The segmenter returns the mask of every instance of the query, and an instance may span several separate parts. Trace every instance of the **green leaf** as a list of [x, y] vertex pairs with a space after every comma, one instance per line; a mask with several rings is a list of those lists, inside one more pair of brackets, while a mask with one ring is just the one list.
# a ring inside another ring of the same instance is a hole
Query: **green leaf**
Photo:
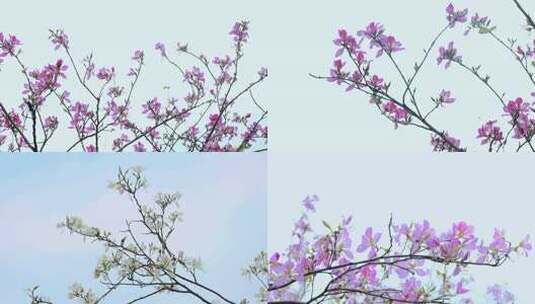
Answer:
[[496, 29], [496, 26], [494, 26], [490, 28], [483, 27], [479, 28], [479, 33], [481, 34], [485, 34], [490, 33]]
[[322, 224], [328, 229], [331, 231], [332, 231], [332, 228], [331, 227], [326, 221], [322, 220]]

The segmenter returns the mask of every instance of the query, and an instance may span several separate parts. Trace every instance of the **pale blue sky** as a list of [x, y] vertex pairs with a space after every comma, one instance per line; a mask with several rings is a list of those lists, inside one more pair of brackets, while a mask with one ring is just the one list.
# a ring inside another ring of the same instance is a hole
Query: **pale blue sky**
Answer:
[[[332, 153], [284, 154], [271, 153], [268, 169], [269, 196], [268, 213], [268, 252], [282, 250], [289, 245], [293, 223], [301, 216], [302, 206], [301, 201], [307, 194], [317, 194], [321, 199], [317, 206], [318, 213], [313, 218], [314, 227], [322, 232], [321, 219], [336, 224], [344, 216], [353, 215], [354, 237], [358, 239], [367, 226], [371, 226], [384, 232], [391, 213], [396, 223], [416, 222], [427, 218], [438, 230], [448, 230], [454, 222], [464, 220], [474, 225], [477, 233], [487, 239], [491, 239], [494, 228], [504, 228], [509, 239], [520, 241], [527, 233], [535, 237], [534, 209], [531, 193], [533, 181], [527, 167], [533, 159], [527, 155], [517, 157], [469, 154], [457, 155], [365, 153], [356, 154]], [[486, 287], [493, 283], [506, 283], [517, 297], [517, 303], [531, 303], [533, 283], [532, 277], [535, 270], [535, 255], [528, 258], [514, 258], [514, 263], [508, 263], [497, 269], [477, 269], [473, 271], [477, 289], [484, 292]]]
[[[112, 180], [119, 166], [126, 167], [140, 165], [146, 168], [145, 174], [149, 178], [150, 186], [147, 193], [149, 199], [156, 191], [179, 191], [183, 196], [181, 202], [185, 222], [178, 226], [176, 239], [173, 245], [203, 259], [206, 272], [201, 275], [205, 281], [235, 300], [243, 295], [252, 296], [257, 290], [257, 285], [240, 276], [241, 270], [260, 250], [266, 250], [266, 156], [261, 154], [227, 155], [205, 154], [152, 154], [131, 154], [117, 155], [51, 154], [15, 156], [6, 154], [0, 156], [0, 168], [9, 174], [2, 174], [0, 190], [0, 238], [2, 242], [0, 246], [0, 272], [4, 274], [0, 279], [0, 292], [4, 303], [25, 303], [24, 289], [38, 284], [42, 286], [42, 292], [60, 303], [66, 303], [67, 288], [75, 281], [86, 283], [92, 282], [92, 270], [101, 252], [100, 246], [84, 242], [54, 227], [67, 215], [79, 215], [88, 223], [114, 231], [123, 228], [125, 217], [132, 218], [134, 214], [128, 200], [107, 188], [108, 181]], [[114, 303], [125, 302], [125, 293], [109, 299]], [[192, 303], [185, 299], [177, 303]]]

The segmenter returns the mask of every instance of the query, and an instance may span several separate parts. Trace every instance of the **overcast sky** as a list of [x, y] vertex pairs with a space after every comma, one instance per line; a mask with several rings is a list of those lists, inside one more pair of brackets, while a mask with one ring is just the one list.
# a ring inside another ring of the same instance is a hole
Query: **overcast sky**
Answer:
[[[170, 192], [179, 191], [183, 196], [181, 203], [185, 221], [179, 225], [172, 245], [177, 250], [181, 249], [193, 256], [202, 258], [205, 270], [200, 277], [211, 286], [236, 300], [244, 295], [251, 296], [256, 293], [258, 285], [241, 276], [241, 271], [266, 245], [266, 167], [265, 156], [258, 154], [239, 155], [195, 154], [163, 154], [158, 156], [126, 154], [122, 155], [104, 154], [100, 155], [68, 154], [25, 155], [24, 161], [6, 154], [0, 157], [0, 168], [10, 175], [2, 174], [0, 185], [0, 238], [2, 242], [0, 246], [0, 273], [0, 293], [5, 303], [25, 303], [24, 289], [40, 284], [43, 293], [59, 303], [67, 303], [66, 297], [69, 286], [76, 281], [87, 284], [94, 282], [92, 275], [95, 264], [102, 251], [100, 246], [85, 242], [78, 237], [56, 228], [56, 224], [69, 215], [81, 216], [88, 224], [114, 231], [124, 228], [124, 220], [135, 216], [134, 211], [127, 198], [106, 187], [109, 181], [113, 180], [119, 166], [128, 167], [136, 164], [145, 167], [150, 186], [144, 197], [149, 200], [157, 191]], [[123, 303], [127, 298], [125, 292], [109, 299], [112, 303]], [[190, 299], [182, 299], [179, 303], [192, 303]]]
[[[228, 52], [230, 45], [227, 32], [234, 21], [245, 18], [251, 20], [251, 38], [246, 50], [243, 79], [254, 77], [260, 65], [270, 68], [270, 78], [255, 91], [258, 100], [270, 108], [271, 150], [279, 151], [428, 151], [429, 136], [415, 129], [401, 128], [396, 131], [390, 123], [379, 116], [361, 94], [346, 94], [343, 89], [308, 77], [308, 73], [327, 74], [335, 49], [332, 44], [337, 28], [343, 27], [354, 33], [372, 21], [383, 22], [389, 34], [395, 35], [407, 49], [396, 55], [401, 66], [406, 71], [411, 70], [415, 61], [421, 57], [422, 51], [445, 24], [445, 8], [449, 1], [397, 1], [387, 0], [365, 1], [341, 0], [334, 3], [329, 1], [252, 1], [240, 0], [207, 2], [159, 0], [148, 5], [143, 1], [112, 1], [96, 0], [84, 7], [73, 1], [57, 0], [52, 6], [49, 2], [22, 0], [12, 3], [0, 22], [1, 31], [17, 33], [24, 42], [24, 58], [29, 65], [40, 66], [60, 55], [53, 52], [47, 38], [47, 28], [62, 27], [70, 34], [73, 53], [80, 59], [90, 52], [95, 52], [97, 65], [115, 65], [124, 73], [130, 65], [129, 57], [134, 50], [140, 48], [147, 51], [147, 73], [141, 80], [135, 104], [154, 96], [162, 96], [164, 85], [177, 84], [173, 71], [160, 60], [153, 48], [155, 41], [166, 42], [170, 49], [177, 41], [189, 43], [191, 48], [214, 56]], [[443, 89], [451, 90], [458, 101], [435, 115], [433, 120], [439, 128], [447, 129], [469, 146], [477, 146], [476, 129], [486, 120], [500, 118], [501, 108], [493, 96], [470, 75], [455, 67], [447, 71], [436, 67], [436, 49], [419, 79], [418, 94], [424, 103]], [[533, 89], [509, 53], [487, 37], [475, 34], [464, 38], [464, 25], [447, 33], [437, 44], [444, 45], [455, 39], [466, 64], [475, 66], [481, 63], [499, 92], [505, 92], [510, 99], [520, 96], [527, 98]], [[496, 34], [516, 38], [525, 45], [534, 38], [522, 30], [524, 22], [512, 1], [453, 1], [457, 7], [467, 6], [471, 11], [490, 16], [498, 26]], [[0, 77], [3, 87], [0, 98], [4, 102], [17, 102], [23, 77], [7, 63]], [[397, 75], [385, 67], [378, 70], [393, 82], [392, 89], [399, 89]], [[528, 11], [535, 11], [535, 2], [522, 1]], [[73, 89], [75, 99], [85, 97]]]
[[[285, 249], [289, 244], [294, 221], [301, 215], [302, 207], [301, 201], [307, 194], [317, 194], [321, 199], [317, 206], [318, 213], [312, 218], [317, 232], [322, 231], [321, 219], [337, 225], [343, 216], [353, 215], [354, 237], [358, 240], [366, 227], [371, 226], [384, 232], [391, 213], [395, 222], [402, 223], [419, 222], [427, 218], [437, 230], [448, 230], [454, 222], [463, 220], [475, 226], [476, 234], [490, 240], [495, 228], [504, 228], [510, 240], [521, 241], [527, 233], [535, 237], [535, 227], [533, 216], [535, 209], [531, 200], [532, 179], [530, 172], [522, 169], [532, 160], [529, 156], [512, 158], [470, 154], [458, 157], [423, 154], [312, 154], [280, 154], [272, 153], [269, 161], [268, 252]], [[478, 269], [473, 272], [479, 290], [484, 292], [491, 283], [506, 283], [517, 297], [517, 303], [529, 303], [532, 298], [532, 276], [535, 269], [535, 261], [533, 256], [529, 258], [515, 258], [513, 263], [508, 263], [497, 269]]]

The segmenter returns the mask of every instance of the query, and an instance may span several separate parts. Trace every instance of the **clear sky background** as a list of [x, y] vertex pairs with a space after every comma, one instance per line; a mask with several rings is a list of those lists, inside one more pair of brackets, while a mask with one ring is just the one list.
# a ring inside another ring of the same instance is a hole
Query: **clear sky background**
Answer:
[[[533, 221], [534, 208], [531, 198], [532, 180], [528, 171], [523, 170], [532, 159], [528, 157], [497, 157], [470, 154], [458, 157], [423, 154], [313, 154], [270, 154], [269, 168], [268, 239], [268, 252], [285, 249], [289, 244], [294, 221], [301, 215], [302, 207], [301, 201], [308, 194], [317, 194], [321, 200], [317, 205], [318, 213], [311, 219], [318, 232], [322, 231], [321, 219], [337, 225], [343, 216], [353, 215], [354, 238], [359, 240], [366, 227], [370, 226], [385, 232], [391, 213], [396, 223], [418, 222], [427, 219], [440, 231], [448, 230], [453, 223], [462, 220], [474, 225], [477, 234], [490, 240], [495, 227], [505, 229], [509, 239], [521, 241], [526, 234], [535, 235], [535, 225]], [[517, 297], [517, 303], [530, 303], [532, 299], [533, 275], [535, 268], [535, 256], [527, 258], [515, 258], [513, 263], [508, 263], [497, 269], [476, 269], [472, 272], [477, 283], [474, 288], [484, 292], [488, 286], [494, 283], [506, 284]]]
[[[260, 154], [236, 155], [196, 154], [162, 154], [157, 156], [127, 154], [121, 155], [103, 154], [99, 155], [65, 154], [26, 155], [22, 162], [20, 156], [0, 155], [0, 167], [3, 173], [0, 179], [0, 237], [2, 241], [0, 245], [0, 291], [3, 303], [27, 303], [23, 290], [35, 285], [40, 285], [43, 294], [47, 295], [57, 303], [68, 303], [66, 296], [70, 285], [76, 281], [92, 286], [92, 275], [95, 264], [103, 249], [98, 245], [89, 243], [56, 227], [68, 214], [82, 217], [87, 223], [114, 232], [124, 228], [124, 219], [135, 217], [135, 212], [128, 199], [107, 188], [108, 182], [114, 179], [119, 166], [126, 167], [140, 165], [146, 168], [145, 174], [149, 180], [150, 186], [144, 197], [150, 200], [156, 192], [180, 192], [183, 196], [181, 202], [185, 222], [178, 225], [172, 245], [176, 250], [181, 249], [190, 255], [202, 258], [205, 271], [200, 276], [206, 283], [237, 301], [244, 295], [251, 297], [257, 292], [257, 284], [241, 276], [241, 271], [260, 251], [266, 250], [266, 157]], [[109, 303], [124, 303], [129, 293], [120, 293], [110, 299]], [[177, 303], [192, 303], [192, 299], [180, 298]], [[150, 303], [168, 303], [160, 299]]]
[[[395, 34], [407, 50], [396, 55], [403, 70], [410, 70], [424, 48], [446, 23], [444, 9], [450, 1], [397, 1], [387, 0], [365, 1], [341, 0], [335, 3], [328, 1], [253, 1], [239, 0], [211, 2], [158, 0], [147, 5], [145, 1], [92, 1], [91, 5], [80, 5], [78, 1], [58, 0], [52, 6], [49, 2], [23, 0], [10, 3], [9, 12], [0, 21], [0, 30], [18, 34], [25, 43], [25, 60], [31, 65], [39, 66], [57, 57], [47, 40], [49, 27], [63, 27], [70, 35], [74, 54], [80, 59], [93, 50], [98, 64], [105, 65], [115, 64], [124, 73], [130, 65], [129, 57], [134, 49], [141, 48], [147, 51], [147, 73], [141, 80], [136, 101], [137, 105], [153, 96], [162, 96], [162, 86], [177, 83], [173, 71], [160, 60], [153, 49], [154, 42], [165, 41], [170, 48], [176, 41], [189, 42], [191, 48], [213, 55], [225, 54], [229, 49], [228, 29], [235, 20], [246, 18], [251, 20], [251, 39], [246, 51], [243, 79], [254, 77], [260, 65], [270, 68], [270, 78], [256, 92], [257, 98], [270, 109], [270, 143], [272, 151], [429, 151], [429, 136], [416, 129], [402, 128], [396, 131], [390, 123], [378, 115], [361, 94], [345, 94], [343, 89], [309, 78], [308, 73], [324, 74], [328, 72], [335, 49], [332, 43], [337, 29], [342, 26], [354, 33], [374, 20], [384, 23], [389, 34]], [[456, 67], [446, 71], [435, 66], [436, 52], [419, 78], [418, 91], [423, 101], [435, 95], [443, 88], [452, 90], [458, 101], [436, 115], [433, 120], [437, 126], [448, 130], [470, 146], [477, 146], [475, 131], [484, 121], [501, 117], [501, 109], [494, 97], [472, 76]], [[455, 39], [466, 63], [470, 65], [482, 64], [499, 92], [504, 91], [508, 98], [527, 97], [534, 90], [509, 54], [485, 36], [477, 35], [463, 36], [464, 27], [457, 27], [438, 42], [441, 46]], [[498, 26], [497, 32], [500, 36], [518, 38], [524, 45], [534, 38], [521, 29], [524, 22], [511, 0], [499, 1], [474, 0], [470, 1], [453, 1], [457, 7], [467, 7], [491, 18]], [[8, 63], [0, 75], [2, 87], [0, 97], [5, 102], [16, 101], [21, 89], [22, 76]], [[392, 80], [394, 89], [400, 79], [386, 66], [379, 70]], [[535, 1], [522, 1], [528, 11], [535, 12]], [[85, 97], [73, 89], [73, 96]]]

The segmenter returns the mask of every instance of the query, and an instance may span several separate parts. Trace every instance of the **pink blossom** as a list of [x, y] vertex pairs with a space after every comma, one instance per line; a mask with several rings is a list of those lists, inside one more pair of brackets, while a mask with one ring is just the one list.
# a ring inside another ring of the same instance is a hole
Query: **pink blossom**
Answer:
[[[300, 303], [323, 293], [337, 294], [340, 290], [344, 290], [343, 303], [371, 303], [388, 301], [394, 303], [422, 303], [447, 301], [453, 303], [473, 303], [468, 295], [471, 290], [466, 286], [471, 277], [468, 271], [472, 266], [483, 267], [509, 260], [513, 253], [523, 254], [520, 250], [512, 252], [506, 245], [505, 250], [496, 250], [511, 242], [506, 240], [502, 232], [498, 230], [490, 244], [476, 237], [474, 227], [463, 221], [454, 223], [451, 229], [443, 233], [436, 233], [428, 221], [398, 225], [390, 223], [386, 239], [381, 242], [381, 234], [368, 227], [362, 237], [361, 243], [355, 248], [359, 252], [369, 251], [366, 258], [352, 254], [351, 217], [344, 217], [341, 223], [335, 226], [323, 221], [326, 233], [315, 233], [309, 219], [308, 207], [303, 205], [305, 211], [295, 224], [292, 241], [285, 251], [273, 253], [269, 259], [269, 301]], [[497, 303], [505, 298], [511, 299], [512, 295], [492, 287], [488, 292]], [[321, 277], [323, 281], [321, 288], [315, 289], [312, 283]], [[527, 238], [514, 248], [519, 248], [530, 241]], [[478, 250], [486, 259], [473, 257]], [[397, 278], [391, 279], [394, 272], [398, 274]]]
[[491, 286], [487, 289], [487, 293], [496, 304], [513, 304], [515, 299], [513, 295], [507, 290], [501, 286], [496, 284]]
[[464, 34], [464, 35], [468, 35], [471, 31], [473, 29], [479, 29], [481, 33], [485, 31], [485, 29], [489, 29], [490, 23], [490, 19], [487, 17], [480, 17], [477, 13], [471, 17], [470, 25], [469, 25]]
[[165, 48], [165, 45], [163, 43], [159, 42], [157, 44], [156, 42], [155, 49], [160, 51], [160, 55], [163, 57], [166, 57], [167, 56]]
[[91, 145], [87, 145], [85, 149], [86, 152], [90, 152], [92, 153], [97, 152], [96, 147], [94, 145], [90, 144]]
[[57, 50], [62, 47], [67, 48], [68, 48], [69, 40], [68, 36], [67, 36], [63, 30], [58, 30], [56, 31], [52, 31], [51, 34], [50, 38], [52, 42], [55, 46], [54, 49]]
[[142, 60], [144, 57], [144, 52], [141, 50], [136, 50], [134, 53], [134, 55], [132, 57], [133, 60]]
[[330, 76], [328, 79], [329, 82], [335, 82], [339, 85], [343, 83], [344, 78], [348, 76], [348, 73], [343, 71], [343, 69], [346, 63], [343, 60], [339, 59], [335, 59], [333, 63], [333, 67], [330, 71]]
[[0, 34], [0, 59], [9, 55], [11, 56], [15, 56], [18, 51], [16, 47], [22, 45], [21, 41], [14, 35], [11, 34], [10, 33], [6, 39], [1, 31]]
[[500, 142], [504, 139], [503, 134], [499, 126], [496, 126], [497, 120], [492, 120], [494, 121], [489, 121], [479, 128], [477, 138], [482, 140], [481, 141], [481, 145], [484, 145], [490, 142], [494, 143], [495, 142]]
[[380, 42], [381, 48], [377, 53], [376, 57], [380, 57], [383, 53], [383, 51], [389, 54], [403, 50], [402, 44], [398, 41], [396, 39], [394, 36], [383, 36], [380, 38]]
[[50, 116], [45, 118], [44, 127], [47, 130], [52, 130], [56, 129], [58, 125], [58, 121], [57, 117], [53, 116]]
[[247, 21], [242, 21], [240, 22], [236, 22], [229, 33], [233, 38], [236, 43], [239, 44], [247, 42], [247, 40], [249, 36], [248, 32], [248, 28], [249, 22]]
[[514, 100], [509, 101], [503, 110], [506, 113], [513, 117], [527, 114], [529, 111], [529, 105], [528, 103], [523, 101], [524, 100], [520, 97], [519, 97]]
[[403, 108], [399, 106], [394, 102], [393, 101], [389, 101], [384, 105], [383, 109], [386, 114], [396, 123], [403, 123], [408, 121], [409, 117], [408, 112]]
[[[364, 37], [372, 41], [378, 41], [381, 36], [383, 35], [384, 31], [384, 27], [380, 23], [372, 22], [367, 25], [367, 27], [363, 30], [357, 31], [357, 35], [360, 36]], [[372, 43], [370, 46], [373, 47], [371, 46], [377, 45]]]
[[358, 246], [357, 251], [359, 252], [363, 252], [369, 249], [370, 249], [368, 256], [371, 258], [375, 257], [377, 252], [376, 250], [376, 246], [381, 237], [381, 233], [375, 233], [374, 235], [372, 227], [368, 227], [365, 233], [362, 237], [361, 244]]
[[521, 242], [518, 247], [521, 252], [526, 256], [532, 251], [533, 247], [533, 246], [530, 239], [530, 235], [527, 235]]
[[335, 57], [340, 57], [347, 48], [351, 54], [356, 54], [359, 52], [363, 52], [359, 50], [360, 48], [360, 42], [357, 42], [356, 38], [353, 36], [348, 34], [346, 30], [344, 29], [339, 29], [338, 32], [338, 37], [333, 41], [335, 45], [339, 47], [339, 48], [336, 52]]
[[319, 197], [316, 195], [311, 195], [313, 196], [308, 196], [303, 200], [303, 204], [306, 210], [313, 212], [317, 211], [316, 210], [314, 204], [319, 201]]
[[142, 111], [143, 114], [146, 114], [147, 118], [152, 119], [156, 119], [160, 116], [161, 104], [156, 96], [153, 99], [142, 105], [143, 110]]
[[112, 148], [114, 151], [119, 149], [123, 147], [123, 145], [129, 141], [129, 139], [127, 135], [125, 134], [121, 134], [121, 136], [113, 140], [113, 146]]
[[460, 147], [460, 140], [455, 138], [451, 136], [446, 132], [444, 132], [442, 137], [435, 134], [433, 134], [431, 140], [431, 144], [433, 147], [433, 151], [437, 152], [441, 152], [445, 151], [450, 152], [455, 152], [459, 150], [463, 150]]
[[470, 289], [465, 288], [464, 284], [464, 280], [463, 282], [462, 280], [458, 282], [456, 286], [456, 294], [459, 295], [464, 294], [470, 291], [468, 290]]
[[133, 145], [135, 153], [136, 152], [146, 152], [146, 149], [143, 143], [139, 141]]
[[438, 100], [439, 103], [442, 104], [447, 103], [445, 104], [450, 104], [455, 102], [456, 98], [452, 97], [450, 91], [447, 91], [443, 89], [440, 93]]
[[454, 48], [454, 42], [452, 41], [448, 44], [448, 48], [442, 47], [439, 48], [439, 56], [437, 59], [437, 64], [439, 65], [443, 62], [441, 61], [446, 61], [445, 68], [446, 69], [448, 69], [451, 64], [451, 62], [462, 62], [462, 56], [458, 55], [457, 54], [457, 49]]
[[104, 67], [99, 69], [96, 75], [98, 79], [102, 80], [109, 81], [115, 76], [115, 69], [114, 67], [108, 68], [104, 68]]
[[456, 23], [465, 23], [467, 20], [468, 9], [465, 9], [461, 11], [456, 11], [453, 5], [451, 3], [447, 6], [446, 10], [447, 14], [447, 19], [449, 23], [450, 28], [454, 27]]

